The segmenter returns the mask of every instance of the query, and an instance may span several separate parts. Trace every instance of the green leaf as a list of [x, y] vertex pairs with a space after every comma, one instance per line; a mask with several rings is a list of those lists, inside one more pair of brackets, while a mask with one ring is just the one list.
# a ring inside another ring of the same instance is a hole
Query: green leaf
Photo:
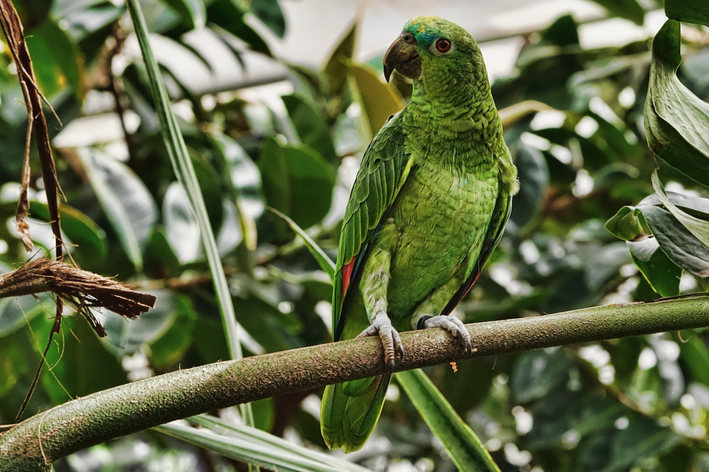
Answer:
[[677, 343], [680, 349], [680, 361], [691, 373], [693, 379], [704, 384], [705, 386], [709, 387], [709, 349], [697, 332], [689, 330], [681, 332], [679, 337], [681, 342]]
[[130, 320], [111, 312], [105, 312], [106, 319], [104, 326], [107, 334], [106, 339], [111, 345], [113, 353], [118, 357], [132, 355], [143, 345], [148, 344], [164, 335], [172, 325], [180, 309], [180, 297], [167, 290], [157, 290], [159, 291], [148, 292], [157, 296], [155, 307], [138, 319]]
[[274, 213], [287, 222], [293, 231], [302, 238], [308, 249], [316, 260], [323, 271], [327, 273], [331, 281], [334, 281], [335, 271], [335, 265], [331, 259], [327, 255], [307, 233], [301, 228], [290, 218], [279, 211], [272, 208], [271, 209]]
[[347, 82], [348, 73], [347, 67], [353, 56], [356, 38], [357, 28], [357, 24], [355, 21], [337, 46], [326, 63], [324, 70], [330, 94], [339, 96], [344, 93]]
[[183, 359], [185, 354], [192, 344], [193, 340], [193, 332], [198, 319], [191, 302], [187, 296], [179, 295], [177, 298], [177, 304], [176, 315], [172, 324], [164, 334], [150, 343], [149, 350], [149, 357], [152, 366], [159, 370], [165, 369], [178, 363]]
[[[62, 403], [68, 400], [67, 392], [71, 397], [83, 396], [119, 385], [126, 382], [126, 373], [122, 368], [119, 361], [109, 352], [85, 320], [78, 317], [65, 317], [62, 323], [63, 336], [59, 335], [54, 337], [56, 344], [48, 351], [46, 362], [48, 366], [53, 366], [51, 370], [45, 369], [42, 374], [42, 382], [49, 397], [54, 404]], [[37, 349], [44, 349], [49, 331], [53, 323], [53, 317], [38, 316], [31, 323]]]
[[687, 176], [704, 185], [709, 186], [709, 142], [706, 138], [709, 134], [709, 104], [701, 100], [679, 81], [675, 74], [681, 62], [680, 47], [680, 24], [674, 20], [668, 20], [659, 31], [653, 42], [649, 87], [644, 110], [645, 129], [649, 146], [654, 153], [670, 165]]
[[156, 430], [236, 460], [258, 465], [272, 470], [296, 472], [366, 472], [367, 470], [357, 465], [339, 458], [301, 447], [275, 436], [251, 427], [231, 424], [221, 419], [205, 415], [190, 417], [189, 421], [202, 428], [195, 428], [176, 422], [157, 427]]
[[268, 204], [292, 218], [300, 227], [307, 228], [321, 221], [330, 209], [335, 178], [330, 165], [318, 154], [308, 147], [289, 145], [282, 145], [276, 140], [271, 138], [264, 142], [258, 164], [262, 176], [264, 192]]
[[286, 31], [286, 22], [278, 0], [259, 0], [257, 1], [251, 2], [251, 11], [270, 29], [280, 38], [283, 38]]
[[662, 203], [684, 227], [706, 246], [709, 246], [709, 222], [700, 219], [685, 212], [672, 203], [666, 194], [662, 185], [659, 179], [657, 168], [652, 175], [652, 183], [655, 193]]
[[14, 0], [13, 2], [20, 16], [20, 19], [26, 31], [31, 30], [46, 20], [52, 8], [53, 0]]
[[668, 17], [678, 21], [701, 24], [709, 27], [709, 4], [704, 0], [665, 0], [664, 4], [666, 14]]
[[235, 297], [234, 302], [238, 310], [237, 318], [239, 322], [254, 340], [268, 352], [275, 352], [298, 348], [303, 345], [298, 338], [287, 330], [288, 325], [292, 325], [298, 321], [290, 314], [284, 314], [275, 306], [255, 296], [251, 296], [247, 298]]
[[227, 188], [233, 201], [236, 203], [237, 215], [246, 246], [250, 250], [255, 250], [257, 243], [257, 232], [255, 219], [261, 215], [265, 206], [262, 188], [261, 176], [258, 168], [240, 145], [228, 136], [220, 133], [213, 135], [209, 135], [209, 141], [215, 151], [217, 169], [223, 174], [231, 176], [227, 179]]
[[[78, 246], [72, 252], [72, 256], [81, 259], [85, 255], [95, 261], [103, 257], [107, 251], [106, 235], [103, 229], [86, 215], [75, 208], [63, 204], [60, 208], [60, 214], [63, 232], [72, 244]], [[30, 216], [44, 222], [49, 222], [49, 213], [46, 203], [35, 200], [30, 200]], [[16, 203], [0, 203], [0, 214], [14, 214]]]
[[[54, 302], [48, 293], [40, 293], [36, 298], [32, 296], [25, 296], [0, 299], [0, 338], [10, 335], [32, 320], [38, 315], [50, 313], [54, 310]], [[5, 268], [2, 267], [3, 273]]]
[[395, 373], [395, 377], [435, 436], [439, 439], [460, 471], [496, 472], [500, 470], [478, 438], [470, 428], [455, 411], [445, 398], [421, 369]]
[[679, 286], [682, 273], [682, 269], [672, 262], [662, 250], [656, 238], [654, 237], [649, 237], [638, 241], [627, 241], [631, 256], [634, 262], [654, 291], [664, 297], [674, 296], [679, 295]]
[[660, 426], [654, 418], [639, 416], [633, 416], [627, 428], [616, 432], [613, 436], [611, 459], [605, 465], [601, 472], [618, 472], [625, 471], [642, 458], [659, 455], [678, 444], [683, 438], [679, 435], [674, 433], [669, 428]]
[[382, 82], [374, 72], [369, 67], [355, 64], [349, 64], [348, 70], [357, 91], [356, 95], [362, 108], [362, 115], [365, 119], [371, 138], [375, 135], [392, 114], [396, 113], [404, 107], [405, 103], [396, 89]]
[[523, 404], [543, 397], [551, 392], [568, 378], [571, 365], [566, 353], [562, 349], [557, 349], [551, 354], [541, 350], [526, 352], [521, 355], [516, 362], [510, 375], [510, 390], [515, 401]]
[[615, 16], [627, 19], [633, 22], [637, 25], [642, 26], [644, 22], [644, 18], [645, 14], [644, 10], [636, 0], [593, 0], [598, 4], [610, 11]]
[[[147, 29], [143, 15], [137, 0], [128, 0], [128, 7], [149, 77], [151, 91], [160, 125], [160, 130], [176, 176], [186, 191], [198, 222], [215, 290], [230, 353], [232, 359], [243, 358], [241, 346], [237, 334], [237, 324], [230, 292], [207, 211], [202, 193], [199, 187], [197, 176], [175, 116], [172, 111], [169, 98], [162, 75], [149, 43]], [[253, 425], [253, 415], [249, 404], [240, 405], [240, 412], [246, 424]]]
[[268, 45], [255, 29], [247, 22], [245, 17], [249, 14], [240, 1], [236, 0], [215, 0], [207, 5], [207, 18], [209, 22], [213, 23], [222, 28], [227, 32], [246, 42], [256, 51], [271, 56], [272, 54]]
[[148, 242], [149, 235], [157, 219], [157, 207], [150, 193], [141, 180], [123, 163], [90, 149], [81, 149], [78, 153], [89, 180], [99, 202], [118, 237], [121, 245], [137, 271], [141, 272], [143, 267], [142, 250]]
[[622, 240], [631, 241], [645, 234], [646, 232], [643, 227], [642, 213], [640, 209], [628, 206], [624, 206], [610, 219], [605, 224], [605, 228], [613, 235]]
[[204, 27], [206, 22], [206, 9], [203, 0], [163, 0], [169, 5], [176, 11], [177, 11], [184, 21], [189, 25], [191, 29], [200, 29]]
[[700, 277], [709, 277], [709, 248], [695, 237], [668, 211], [656, 206], [650, 206], [642, 209], [645, 218], [663, 251], [669, 259], [684, 270]]
[[530, 146], [525, 145], [521, 140], [517, 140], [509, 147], [518, 170], [520, 181], [525, 183], [516, 196], [507, 227], [508, 231], [519, 231], [537, 219], [543, 207], [544, 197], [549, 181], [549, 170], [545, 160], [540, 151]]
[[169, 185], [164, 197], [162, 212], [165, 229], [165, 235], [180, 263], [185, 264], [196, 261], [202, 256], [200, 228], [184, 188], [178, 182], [174, 182]]
[[82, 80], [84, 66], [83, 57], [74, 43], [62, 28], [58, 26], [55, 22], [48, 19], [37, 28], [33, 29], [27, 40], [27, 45], [33, 60], [33, 66], [42, 91], [48, 96], [52, 96], [67, 84], [79, 101], [83, 99], [84, 91]]
[[305, 100], [296, 95], [282, 96], [282, 98], [294, 127], [302, 143], [311, 147], [322, 155], [327, 160], [335, 166], [339, 166], [339, 157], [336, 152], [333, 143], [329, 130], [324, 118], [316, 108]]

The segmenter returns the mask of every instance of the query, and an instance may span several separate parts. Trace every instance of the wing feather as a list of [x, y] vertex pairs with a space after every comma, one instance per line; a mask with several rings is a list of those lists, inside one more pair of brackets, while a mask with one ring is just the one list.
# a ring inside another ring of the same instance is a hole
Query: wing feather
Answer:
[[[402, 129], [400, 114], [397, 114], [385, 124], [372, 141], [364, 154], [346, 210], [341, 232], [333, 294], [333, 328], [335, 341], [339, 339], [342, 332], [346, 309], [345, 297], [357, 280], [363, 261], [368, 255], [368, 246], [387, 211], [396, 198], [411, 169], [411, 156], [405, 150], [405, 135]], [[343, 281], [343, 267], [353, 263], [348, 279]]]

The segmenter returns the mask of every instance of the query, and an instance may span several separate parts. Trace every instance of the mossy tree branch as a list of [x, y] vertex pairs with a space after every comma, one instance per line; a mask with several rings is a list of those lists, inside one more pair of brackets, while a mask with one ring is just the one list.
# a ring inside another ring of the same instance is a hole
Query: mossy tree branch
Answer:
[[[221, 362], [162, 375], [113, 388], [71, 401], [29, 418], [0, 436], [0, 471], [48, 470], [52, 461], [95, 444], [171, 421], [229, 406], [273, 396], [316, 388], [327, 384], [373, 376], [385, 371], [379, 339], [369, 338], [346, 341], [257, 356], [235, 361]], [[709, 326], [709, 296], [689, 296], [643, 304], [613, 305], [582, 309], [553, 315], [471, 324], [466, 326], [474, 340], [475, 352], [466, 354], [442, 329], [401, 333], [406, 355], [397, 365], [397, 370], [407, 370], [465, 359], [533, 349], [637, 335]]]

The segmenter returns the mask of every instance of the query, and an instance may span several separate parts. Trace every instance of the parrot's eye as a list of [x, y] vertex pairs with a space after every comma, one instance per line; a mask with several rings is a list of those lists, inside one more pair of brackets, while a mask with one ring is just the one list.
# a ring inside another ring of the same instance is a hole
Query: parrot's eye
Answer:
[[441, 38], [437, 40], [435, 45], [437, 50], [438, 51], [442, 53], [447, 53], [451, 48], [451, 41], [445, 38]]

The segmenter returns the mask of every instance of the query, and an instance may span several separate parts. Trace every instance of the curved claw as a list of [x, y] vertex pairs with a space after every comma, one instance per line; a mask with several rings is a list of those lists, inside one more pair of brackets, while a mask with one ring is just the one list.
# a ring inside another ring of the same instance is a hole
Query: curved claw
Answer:
[[436, 328], [436, 327], [444, 329], [457, 339], [461, 346], [468, 352], [473, 352], [471, 337], [461, 320], [453, 316], [436, 316], [426, 319], [423, 324], [425, 328]]
[[388, 369], [389, 373], [392, 373], [395, 367], [395, 362], [397, 354], [402, 358], [404, 354], [403, 345], [398, 331], [394, 329], [388, 317], [384, 313], [373, 317], [371, 325], [356, 337], [356, 338], [373, 336], [378, 334], [381, 340], [385, 353], [384, 359]]

